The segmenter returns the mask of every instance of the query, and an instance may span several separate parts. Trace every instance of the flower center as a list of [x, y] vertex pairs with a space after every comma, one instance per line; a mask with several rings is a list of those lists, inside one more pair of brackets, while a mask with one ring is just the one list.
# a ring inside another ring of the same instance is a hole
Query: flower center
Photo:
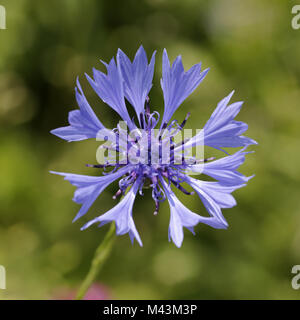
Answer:
[[155, 209], [154, 214], [156, 215], [159, 210], [159, 204], [167, 198], [160, 184], [160, 179], [166, 179], [181, 191], [188, 195], [193, 194], [182, 187], [181, 183], [185, 181], [185, 176], [184, 171], [190, 164], [194, 164], [196, 160], [195, 157], [187, 156], [184, 151], [185, 140], [176, 141], [183, 128], [191, 113], [189, 113], [180, 125], [176, 119], [169, 123], [163, 123], [160, 128], [155, 129], [160, 119], [160, 114], [157, 112], [150, 113], [149, 99], [147, 98], [145, 112], [140, 114], [139, 122], [141, 128], [136, 128], [127, 135], [127, 132], [119, 126], [112, 131], [116, 134], [116, 142], [109, 146], [102, 146], [107, 148], [108, 154], [112, 151], [117, 152], [122, 161], [118, 161], [109, 157], [106, 158], [105, 164], [93, 165], [86, 165], [90, 167], [103, 168], [113, 167], [115, 169], [105, 174], [109, 174], [123, 166], [129, 165], [128, 173], [119, 181], [119, 189], [113, 197], [115, 199], [119, 196], [126, 193], [126, 191], [138, 178], [140, 182], [139, 189], [139, 193], [143, 196], [143, 189], [152, 188], [152, 197], [155, 203]]

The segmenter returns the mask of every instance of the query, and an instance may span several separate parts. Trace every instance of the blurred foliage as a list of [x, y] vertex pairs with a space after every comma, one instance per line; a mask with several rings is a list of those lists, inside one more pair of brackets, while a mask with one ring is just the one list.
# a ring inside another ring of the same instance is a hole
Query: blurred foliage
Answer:
[[[67, 113], [75, 107], [74, 89], [76, 77], [79, 76], [89, 101], [104, 124], [112, 128], [118, 119], [114, 113], [98, 99], [85, 80], [84, 73], [92, 74], [92, 67], [102, 68], [98, 59], [109, 60], [120, 46], [131, 58], [141, 43], [149, 54], [158, 49], [154, 86], [151, 92], [152, 106], [162, 111], [162, 96], [159, 85], [162, 49], [167, 48], [170, 59], [181, 53], [186, 68], [200, 61], [211, 69], [206, 79], [192, 96], [186, 100], [176, 114], [176, 119], [183, 119], [189, 110], [193, 114], [187, 125], [191, 128], [201, 128], [219, 101], [234, 88], [236, 92], [234, 99], [246, 101], [239, 118], [249, 124], [248, 136], [260, 142], [241, 169], [244, 174], [257, 174], [247, 187], [234, 192], [239, 205], [224, 212], [230, 226], [226, 231], [215, 230], [203, 225], [198, 226], [196, 238], [187, 231], [182, 248], [178, 249], [167, 241], [169, 211], [166, 203], [157, 217], [152, 216], [153, 204], [149, 193], [137, 200], [134, 209], [134, 216], [145, 247], [132, 246], [127, 235], [118, 238], [114, 251], [98, 280], [107, 287], [114, 298], [139, 299], [237, 299], [250, 298], [299, 299], [300, 293], [291, 288], [291, 267], [300, 263], [299, 164], [300, 84], [300, 32], [291, 28], [291, 8], [294, 1], [268, 0], [131, 0], [98, 1], [54, 0], [50, 1], [16, 0], [1, 0], [7, 11], [7, 30], [0, 30], [0, 168], [1, 172], [0, 195], [0, 264], [5, 266], [7, 271], [7, 290], [0, 292], [1, 299], [46, 299], [55, 297], [57, 292], [66, 288], [75, 289], [86, 274], [95, 249], [105, 234], [107, 226], [100, 229], [95, 227], [83, 232], [79, 230], [85, 221], [104, 212], [114, 204], [111, 198], [117, 185], [110, 186], [97, 201], [85, 218], [73, 224], [71, 222], [79, 207], [71, 201], [74, 188], [60, 178], [49, 174], [49, 170], [82, 173], [96, 173], [83, 165], [95, 162], [96, 141], [87, 141], [70, 144], [51, 135], [49, 130], [67, 124]], [[205, 214], [198, 197], [186, 197], [185, 201], [193, 211]]]

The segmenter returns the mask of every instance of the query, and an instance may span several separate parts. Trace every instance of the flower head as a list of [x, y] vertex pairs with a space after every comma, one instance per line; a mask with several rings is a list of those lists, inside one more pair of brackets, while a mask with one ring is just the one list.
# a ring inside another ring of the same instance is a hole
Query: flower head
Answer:
[[[74, 220], [83, 216], [108, 185], [117, 180], [119, 181], [119, 188], [114, 197], [125, 195], [115, 207], [85, 224], [82, 230], [97, 222], [100, 226], [114, 221], [118, 235], [128, 233], [132, 241], [136, 239], [142, 247], [142, 241], [134, 223], [132, 214], [134, 201], [138, 193], [143, 195], [143, 187], [151, 187], [155, 207], [154, 214], [158, 214], [160, 202], [167, 200], [170, 206], [169, 240], [173, 241], [177, 247], [181, 246], [183, 239], [183, 226], [194, 233], [194, 227], [199, 223], [204, 223], [214, 228], [225, 229], [228, 225], [220, 209], [232, 207], [237, 204], [231, 193], [246, 184], [251, 177], [246, 177], [236, 170], [245, 161], [246, 147], [257, 142], [242, 135], [247, 129], [247, 124], [234, 120], [241, 108], [243, 102], [229, 103], [233, 92], [221, 101], [202, 130], [195, 135], [181, 141], [175, 141], [182, 137], [183, 128], [190, 114], [180, 124], [171, 118], [180, 105], [198, 86], [206, 76], [208, 69], [202, 71], [200, 62], [185, 72], [180, 55], [171, 66], [165, 49], [163, 53], [162, 75], [161, 84], [164, 100], [164, 111], [161, 123], [158, 111], [151, 112], [149, 93], [152, 86], [155, 60], [155, 51], [149, 63], [142, 45], [138, 50], [132, 63], [123, 51], [118, 51], [116, 60], [112, 59], [109, 64], [103, 63], [107, 69], [107, 74], [94, 69], [92, 78], [87, 75], [87, 79], [100, 98], [121, 116], [130, 132], [120, 124], [111, 131], [101, 123], [90, 106], [77, 79], [75, 93], [79, 109], [69, 112], [69, 126], [50, 131], [55, 135], [68, 141], [77, 141], [92, 138], [102, 139], [106, 141], [102, 146], [104, 156], [97, 165], [87, 165], [105, 170], [98, 176], [90, 176], [66, 173], [51, 172], [62, 176], [77, 188], [73, 200], [82, 205]], [[183, 205], [171, 189], [177, 189], [188, 195], [197, 194], [206, 208], [209, 216], [202, 216], [193, 212]], [[244, 147], [235, 153], [219, 159], [199, 157], [199, 153], [193, 155], [193, 150], [205, 146], [221, 150], [227, 147]], [[136, 117], [131, 119], [126, 106], [126, 99], [135, 110]], [[193, 175], [210, 176], [215, 181], [207, 181], [194, 178]], [[188, 192], [184, 184], [193, 190]]]

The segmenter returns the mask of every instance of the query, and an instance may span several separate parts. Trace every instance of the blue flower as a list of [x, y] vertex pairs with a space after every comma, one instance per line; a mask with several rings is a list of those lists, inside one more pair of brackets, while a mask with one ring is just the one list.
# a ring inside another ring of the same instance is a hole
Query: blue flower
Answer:
[[[116, 223], [116, 234], [121, 235], [128, 233], [132, 242], [136, 239], [142, 247], [142, 242], [134, 222], [132, 212], [137, 193], [143, 195], [143, 188], [151, 187], [155, 208], [154, 215], [158, 213], [161, 202], [167, 200], [170, 206], [169, 241], [173, 241], [176, 246], [180, 247], [184, 238], [183, 226], [194, 233], [194, 228], [199, 222], [218, 229], [226, 229], [228, 225], [222, 213], [222, 208], [231, 208], [237, 204], [231, 192], [246, 185], [250, 178], [237, 171], [239, 167], [245, 160], [246, 147], [257, 142], [243, 135], [248, 128], [246, 123], [234, 120], [242, 106], [242, 101], [229, 104], [233, 92], [220, 102], [203, 128], [194, 136], [176, 143], [176, 137], [183, 132], [183, 128], [189, 116], [189, 112], [181, 124], [171, 118], [181, 104], [199, 85], [208, 73], [208, 69], [202, 71], [200, 62], [185, 72], [180, 55], [171, 66], [166, 49], [163, 53], [162, 74], [161, 84], [164, 100], [164, 113], [159, 126], [160, 114], [156, 111], [151, 113], [149, 95], [152, 85], [155, 60], [155, 51], [149, 63], [142, 45], [138, 50], [132, 63], [123, 51], [118, 50], [117, 59], [112, 59], [109, 64], [103, 63], [107, 70], [106, 74], [94, 69], [92, 78], [87, 75], [87, 79], [100, 98], [121, 116], [130, 130], [130, 135], [120, 124], [113, 130], [106, 128], [97, 117], [87, 101], [78, 80], [75, 94], [79, 109], [69, 112], [69, 125], [50, 131], [55, 135], [68, 141], [75, 141], [96, 138], [108, 141], [100, 147], [109, 154], [104, 157], [105, 161], [96, 165], [87, 165], [91, 167], [103, 169], [102, 174], [98, 176], [90, 176], [50, 171], [53, 173], [64, 176], [76, 189], [73, 200], [82, 205], [74, 220], [81, 218], [90, 208], [106, 187], [115, 181], [119, 180], [119, 188], [113, 198], [124, 196], [115, 207], [85, 224], [81, 229], [85, 229], [98, 222], [99, 226], [112, 222]], [[203, 203], [209, 216], [202, 216], [193, 212], [183, 205], [176, 196], [172, 187], [188, 195], [196, 193]], [[219, 159], [193, 156], [192, 149], [205, 146], [224, 151], [227, 155]], [[136, 118], [130, 118], [126, 105], [126, 99], [135, 110]], [[243, 147], [230, 156], [223, 148], [232, 148]], [[196, 179], [193, 175], [209, 176], [213, 181]], [[183, 186], [186, 185], [194, 191], [189, 191]], [[117, 161], [116, 154], [120, 157]]]

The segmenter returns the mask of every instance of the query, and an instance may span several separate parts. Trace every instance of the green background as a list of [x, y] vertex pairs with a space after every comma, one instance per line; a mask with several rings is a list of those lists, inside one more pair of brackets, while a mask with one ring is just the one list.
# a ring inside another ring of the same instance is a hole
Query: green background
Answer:
[[[0, 30], [0, 262], [7, 269], [7, 290], [0, 290], [0, 299], [56, 299], [62, 291], [76, 290], [86, 273], [95, 249], [103, 238], [109, 226], [79, 231], [84, 222], [108, 210], [115, 203], [111, 198], [118, 186], [114, 183], [104, 192], [86, 216], [76, 223], [71, 223], [80, 206], [72, 202], [74, 188], [60, 177], [49, 174], [49, 170], [87, 174], [95, 174], [94, 169], [85, 168], [85, 163], [96, 163], [95, 155], [99, 142], [93, 141], [68, 143], [50, 134], [51, 129], [67, 124], [67, 113], [77, 107], [74, 95], [75, 80], [78, 75], [88, 99], [103, 124], [112, 129], [118, 120], [116, 114], [100, 100], [88, 85], [83, 73], [92, 74], [92, 67], [102, 68], [98, 59], [108, 61], [120, 47], [132, 58], [141, 43], [149, 55], [157, 48], [154, 84], [150, 97], [152, 106], [159, 111], [164, 110], [160, 86], [162, 49], [166, 47], [171, 60], [181, 53], [186, 69], [201, 60], [204, 67], [210, 67], [209, 74], [199, 87], [182, 105], [176, 113], [176, 119], [182, 120], [189, 110], [192, 114], [186, 128], [202, 128], [218, 102], [234, 88], [234, 101], [243, 100], [245, 104], [237, 119], [249, 123], [247, 135], [259, 142], [240, 170], [247, 175], [256, 174], [247, 187], [236, 191], [237, 206], [223, 211], [230, 226], [228, 230], [215, 230], [202, 224], [196, 228], [196, 237], [186, 231], [182, 248], [178, 249], [167, 241], [169, 214], [168, 204], [164, 204], [158, 216], [153, 216], [154, 205], [148, 191], [143, 198], [139, 197], [134, 207], [134, 217], [144, 244], [144, 248], [130, 244], [128, 235], [118, 237], [112, 254], [97, 281], [106, 287], [110, 297], [120, 299], [299, 299], [300, 292], [291, 287], [291, 267], [300, 263], [300, 224], [299, 199], [300, 169], [299, 160], [300, 90], [300, 30], [293, 30], [291, 25], [293, 1], [273, 0], [223, 0], [217, 1], [181, 0], [97, 1], [55, 0], [49, 1], [9, 0], [0, 2], [7, 9], [7, 30]], [[195, 197], [184, 197], [184, 203], [194, 211], [206, 215], [199, 199]]]

